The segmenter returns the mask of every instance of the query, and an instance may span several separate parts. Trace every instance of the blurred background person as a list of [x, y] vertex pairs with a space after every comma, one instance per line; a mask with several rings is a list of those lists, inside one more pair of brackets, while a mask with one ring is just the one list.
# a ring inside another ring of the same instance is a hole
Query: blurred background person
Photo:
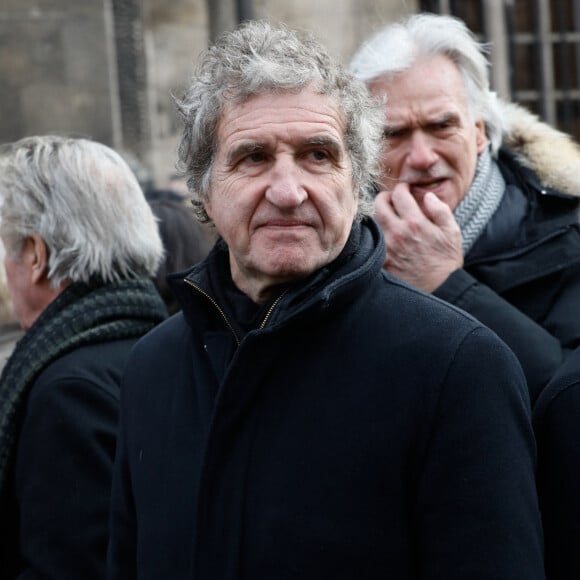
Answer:
[[190, 203], [188, 204], [183, 194], [169, 189], [148, 189], [144, 194], [157, 219], [161, 237], [165, 251], [164, 258], [154, 278], [155, 284], [168, 309], [169, 315], [179, 311], [180, 306], [169, 286], [166, 279], [168, 274], [183, 271], [205, 258], [213, 244], [212, 236], [206, 228], [195, 219]]
[[4, 245], [7, 282], [19, 323], [26, 332], [4, 367], [0, 380], [0, 558], [1, 578], [103, 579], [107, 538], [111, 470], [115, 451], [120, 379], [128, 353], [136, 340], [166, 317], [164, 305], [151, 280], [162, 258], [163, 249], [154, 216], [133, 173], [117, 153], [102, 144], [83, 139], [45, 136], [26, 138], [0, 150], [0, 236]]

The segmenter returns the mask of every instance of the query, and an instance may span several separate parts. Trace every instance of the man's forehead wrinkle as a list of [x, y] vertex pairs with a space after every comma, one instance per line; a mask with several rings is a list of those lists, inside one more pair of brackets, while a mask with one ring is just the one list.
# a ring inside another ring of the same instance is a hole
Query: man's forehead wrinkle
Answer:
[[[266, 111], [270, 110], [277, 111], [278, 109], [265, 98], [268, 95], [258, 94], [240, 104], [230, 103], [225, 103], [221, 116], [222, 118], [233, 112], [243, 115], [247, 111], [251, 112], [256, 111]], [[311, 106], [305, 105], [301, 103], [290, 103], [285, 107], [286, 111], [291, 114], [293, 110], [300, 113], [306, 111], [308, 114], [315, 113], [322, 116], [334, 116], [334, 113], [340, 109], [339, 103], [331, 97], [324, 95], [314, 95], [323, 98], [321, 103], [323, 107], [328, 109], [329, 113], [320, 108], [314, 111]], [[265, 102], [257, 109], [253, 107], [257, 100], [262, 100]]]
[[438, 107], [432, 110], [410, 109], [404, 107], [400, 109], [402, 114], [396, 115], [396, 110], [391, 110], [391, 115], [386, 118], [384, 125], [385, 129], [395, 130], [407, 127], [416, 126], [421, 127], [443, 122], [457, 122], [461, 116], [459, 112], [456, 108], [448, 107]]

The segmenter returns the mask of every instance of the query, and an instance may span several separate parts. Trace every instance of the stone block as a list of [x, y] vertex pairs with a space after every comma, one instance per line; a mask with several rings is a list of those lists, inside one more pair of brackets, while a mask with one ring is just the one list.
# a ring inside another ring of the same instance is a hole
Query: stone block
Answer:
[[0, 98], [2, 110], [10, 112], [10, 116], [3, 114], [0, 123], [0, 141], [10, 141], [28, 135], [50, 132], [83, 134], [113, 146], [118, 144], [120, 134], [116, 66], [110, 0], [92, 0], [88, 3], [74, 0], [4, 0], [0, 7], [0, 37], [2, 41], [2, 55], [0, 59], [0, 76], [3, 80]]

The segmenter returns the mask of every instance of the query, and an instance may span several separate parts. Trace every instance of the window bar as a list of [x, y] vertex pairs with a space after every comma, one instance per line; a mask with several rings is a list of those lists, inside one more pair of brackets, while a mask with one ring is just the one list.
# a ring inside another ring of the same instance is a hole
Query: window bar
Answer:
[[546, 121], [555, 127], [557, 123], [556, 115], [553, 60], [553, 48], [551, 40], [551, 21], [549, 0], [537, 0], [537, 23], [538, 44], [541, 74], [539, 87], [543, 116]]

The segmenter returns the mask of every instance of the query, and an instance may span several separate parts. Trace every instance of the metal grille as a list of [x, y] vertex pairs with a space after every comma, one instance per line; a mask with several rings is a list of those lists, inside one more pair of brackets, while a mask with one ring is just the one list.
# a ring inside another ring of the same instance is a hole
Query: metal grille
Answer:
[[421, 10], [437, 13], [454, 15], [461, 18], [482, 41], [492, 42], [492, 85], [500, 95], [526, 106], [550, 124], [574, 136], [580, 142], [580, 1], [572, 0], [422, 0]]

